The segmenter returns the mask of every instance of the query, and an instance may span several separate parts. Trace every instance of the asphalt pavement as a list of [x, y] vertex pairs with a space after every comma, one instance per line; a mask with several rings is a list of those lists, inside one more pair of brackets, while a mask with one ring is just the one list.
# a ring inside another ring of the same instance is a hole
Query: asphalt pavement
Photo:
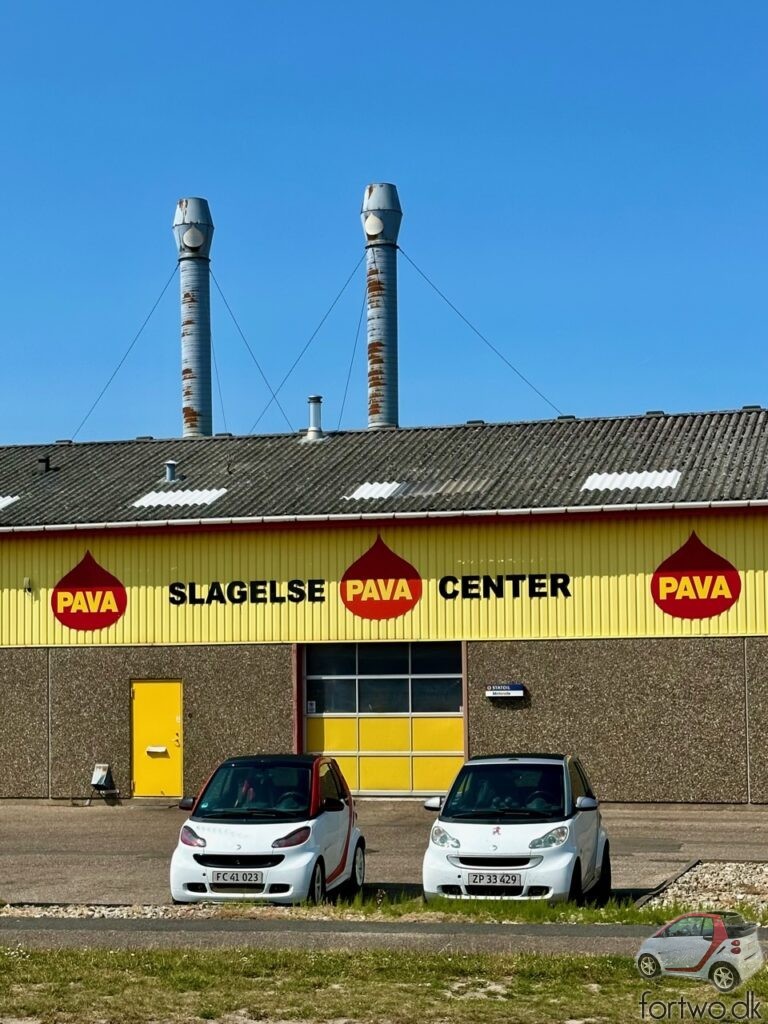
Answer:
[[[0, 899], [6, 902], [140, 904], [168, 903], [168, 864], [185, 814], [172, 805], [134, 800], [115, 807], [98, 802], [89, 807], [58, 803], [11, 801], [0, 802]], [[694, 860], [768, 861], [768, 805], [603, 804], [602, 811], [611, 840], [615, 887], [633, 895], [651, 889]], [[422, 857], [434, 813], [424, 811], [421, 801], [372, 799], [358, 801], [359, 819], [368, 844], [367, 882], [371, 886], [419, 891]]]

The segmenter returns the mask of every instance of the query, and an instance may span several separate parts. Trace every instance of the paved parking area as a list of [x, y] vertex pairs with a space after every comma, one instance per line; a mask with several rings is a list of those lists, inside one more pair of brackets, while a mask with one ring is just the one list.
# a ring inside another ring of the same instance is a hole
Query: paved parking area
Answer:
[[[168, 864], [184, 814], [173, 806], [132, 802], [113, 808], [100, 803], [88, 807], [32, 802], [0, 802], [0, 900], [7, 902], [168, 903]], [[768, 806], [604, 804], [602, 809], [612, 842], [615, 886], [625, 890], [650, 889], [692, 860], [768, 861]], [[372, 799], [358, 801], [360, 821], [368, 843], [368, 882], [376, 885], [419, 885], [422, 855], [434, 814], [424, 810], [420, 801]]]

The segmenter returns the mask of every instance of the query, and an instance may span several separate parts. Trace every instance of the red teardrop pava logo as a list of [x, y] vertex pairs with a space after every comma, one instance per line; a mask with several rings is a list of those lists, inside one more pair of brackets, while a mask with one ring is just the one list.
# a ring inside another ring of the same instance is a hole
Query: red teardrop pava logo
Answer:
[[57, 620], [71, 629], [86, 631], [100, 630], [117, 622], [124, 615], [127, 605], [127, 593], [121, 581], [107, 571], [87, 551], [81, 561], [56, 584], [51, 596], [51, 608]]
[[350, 612], [363, 618], [381, 620], [399, 617], [412, 609], [422, 597], [422, 579], [415, 567], [390, 549], [379, 535], [373, 545], [345, 571], [340, 584], [341, 599]]
[[719, 615], [728, 610], [739, 598], [741, 591], [741, 578], [735, 566], [703, 543], [694, 531], [686, 543], [658, 566], [651, 579], [651, 591], [654, 602], [666, 614], [685, 619], [702, 619]]

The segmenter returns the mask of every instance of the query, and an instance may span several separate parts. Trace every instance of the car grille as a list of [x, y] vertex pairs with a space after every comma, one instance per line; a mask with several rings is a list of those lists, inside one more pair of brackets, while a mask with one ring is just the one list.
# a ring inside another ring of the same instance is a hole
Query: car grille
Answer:
[[195, 861], [205, 867], [230, 869], [235, 868], [264, 868], [273, 867], [284, 861], [284, 855], [275, 854], [263, 855], [246, 855], [242, 854], [228, 855], [194, 854]]
[[247, 884], [237, 883], [233, 884], [217, 883], [209, 886], [210, 891], [214, 893], [263, 893], [265, 890], [265, 884]]
[[503, 856], [497, 857], [470, 856], [457, 858], [459, 864], [464, 867], [471, 868], [521, 868], [529, 865], [531, 858], [526, 856], [518, 857], [507, 857]]
[[513, 897], [522, 895], [523, 890], [523, 886], [509, 886], [501, 885], [497, 886], [489, 885], [468, 885], [465, 887], [467, 895], [474, 896], [497, 897]]

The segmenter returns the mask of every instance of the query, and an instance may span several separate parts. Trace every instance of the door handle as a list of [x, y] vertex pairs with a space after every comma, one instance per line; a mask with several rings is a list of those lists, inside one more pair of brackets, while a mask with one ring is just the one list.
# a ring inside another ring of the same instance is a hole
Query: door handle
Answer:
[[167, 754], [168, 750], [166, 746], [148, 746], [146, 749], [146, 753], [151, 755], [154, 754]]

